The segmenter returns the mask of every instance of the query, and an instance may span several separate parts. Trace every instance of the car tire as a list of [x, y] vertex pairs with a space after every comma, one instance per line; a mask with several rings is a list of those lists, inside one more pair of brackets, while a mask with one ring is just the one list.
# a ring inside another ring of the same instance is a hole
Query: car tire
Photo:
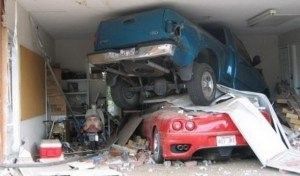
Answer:
[[123, 79], [119, 78], [118, 78], [116, 83], [111, 88], [111, 95], [114, 102], [117, 106], [123, 109], [131, 109], [135, 108], [139, 105], [140, 101], [140, 93], [138, 92], [132, 92], [128, 91], [129, 86], [130, 87], [129, 83], [125, 82]]
[[153, 147], [152, 145], [153, 160], [157, 163], [161, 163], [163, 162], [162, 149], [160, 137], [160, 135], [157, 130], [158, 129], [155, 129], [153, 135]]
[[215, 99], [216, 87], [216, 80], [215, 76], [214, 71], [211, 66], [205, 63], [196, 63], [196, 61], [193, 65], [193, 75], [191, 80], [187, 83], [187, 87], [188, 93], [192, 102], [196, 105], [202, 105], [206, 106], [211, 104], [211, 102]]

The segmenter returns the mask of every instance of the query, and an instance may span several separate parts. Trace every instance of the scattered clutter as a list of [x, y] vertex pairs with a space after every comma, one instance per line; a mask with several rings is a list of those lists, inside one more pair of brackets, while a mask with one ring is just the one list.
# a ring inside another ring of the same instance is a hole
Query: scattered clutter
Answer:
[[[154, 158], [155, 153], [151, 151], [150, 141], [134, 133], [141, 122], [139, 118], [130, 118], [121, 131], [123, 134], [117, 135], [116, 140], [109, 145], [106, 144], [106, 138], [101, 134], [105, 129], [105, 120], [104, 113], [93, 105], [91, 109], [87, 110], [81, 132], [83, 136], [83, 141], [59, 142], [63, 139], [54, 139], [59, 130], [52, 127], [50, 138], [42, 141], [39, 147], [39, 158], [35, 165], [40, 163], [49, 164], [60, 162], [57, 167], [62, 167], [57, 171], [52, 171], [38, 170], [39, 174], [48, 176], [57, 175], [77, 175], [107, 173], [113, 173], [116, 175], [125, 175], [133, 171], [143, 167], [148, 167], [148, 173], [157, 172], [152, 168], [156, 167]], [[277, 133], [280, 133], [272, 129], [268, 121], [263, 120], [264, 115], [259, 111], [263, 108], [259, 108], [257, 102], [264, 104], [264, 109], [272, 108], [270, 104], [259, 94], [248, 92], [235, 91], [223, 86], [218, 85], [220, 90], [225, 92], [229, 91], [236, 96], [233, 98], [209, 107], [195, 106], [182, 106], [183, 98], [180, 102], [172, 100], [174, 108], [179, 105], [182, 109], [177, 112], [184, 117], [189, 112], [202, 111], [200, 112], [228, 113], [252, 149], [264, 166], [268, 166], [287, 171], [299, 172], [298, 164], [294, 164], [293, 167], [286, 165], [286, 162], [294, 162], [293, 155], [298, 156], [298, 154], [286, 148], [282, 139], [277, 138]], [[171, 161], [165, 160], [162, 166], [167, 169], [172, 168], [176, 169], [189, 168], [193, 169], [199, 167], [199, 171], [194, 175], [205, 175], [208, 170], [217, 161], [213, 160], [201, 159], [203, 160], [175, 160]], [[294, 148], [299, 149], [299, 138], [294, 132], [285, 130], [289, 140]], [[259, 131], [251, 132], [253, 128], [247, 124], [256, 124], [257, 129], [263, 129], [265, 135], [258, 137]], [[33, 174], [33, 163], [32, 167], [20, 169], [24, 176]], [[264, 145], [264, 147], [257, 148], [258, 145], [263, 142], [264, 136], [268, 136], [269, 141], [266, 143], [273, 143], [270, 146]], [[217, 171], [229, 176], [232, 172], [221, 167]], [[271, 116], [275, 128], [279, 127], [275, 117]], [[296, 115], [292, 110], [285, 107], [284, 112]], [[244, 175], [255, 172], [244, 170]], [[248, 119], [245, 123], [240, 121], [242, 117]], [[117, 142], [120, 137], [124, 137], [121, 142]], [[138, 117], [135, 112], [132, 117]], [[146, 119], [149, 115], [142, 115]], [[165, 108], [158, 108], [166, 110], [166, 106], [162, 106]], [[253, 139], [253, 135], [258, 136]], [[253, 96], [249, 99], [245, 98]], [[241, 118], [240, 114], [244, 114]]]

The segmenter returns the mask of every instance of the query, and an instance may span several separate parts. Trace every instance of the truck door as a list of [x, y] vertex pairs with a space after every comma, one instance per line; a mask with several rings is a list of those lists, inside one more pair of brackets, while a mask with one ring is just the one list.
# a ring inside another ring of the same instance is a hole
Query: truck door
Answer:
[[236, 52], [235, 56], [236, 62], [236, 70], [234, 82], [234, 87], [237, 89], [242, 90], [246, 90], [259, 92], [264, 90], [265, 88], [265, 84], [262, 76], [258, 69], [254, 68], [251, 63], [252, 62], [250, 57], [242, 42], [235, 36], [234, 35], [234, 40]]

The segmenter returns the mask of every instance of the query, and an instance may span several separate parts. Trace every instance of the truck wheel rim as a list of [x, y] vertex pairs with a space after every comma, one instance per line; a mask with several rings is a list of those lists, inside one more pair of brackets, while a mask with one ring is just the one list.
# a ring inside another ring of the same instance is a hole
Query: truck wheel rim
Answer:
[[203, 94], [206, 99], [210, 99], [214, 91], [214, 83], [211, 73], [207, 71], [205, 71], [202, 76], [201, 84], [202, 88], [202, 90]]

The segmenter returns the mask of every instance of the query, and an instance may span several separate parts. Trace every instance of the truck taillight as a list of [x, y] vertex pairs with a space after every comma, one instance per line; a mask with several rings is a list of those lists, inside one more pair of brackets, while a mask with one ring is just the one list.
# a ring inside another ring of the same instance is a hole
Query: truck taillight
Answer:
[[182, 130], [182, 123], [179, 121], [175, 121], [174, 123], [173, 121], [172, 127], [174, 130], [179, 131], [181, 128]]
[[195, 124], [193, 121], [187, 121], [185, 125], [185, 128], [190, 131], [194, 130], [196, 125]]

